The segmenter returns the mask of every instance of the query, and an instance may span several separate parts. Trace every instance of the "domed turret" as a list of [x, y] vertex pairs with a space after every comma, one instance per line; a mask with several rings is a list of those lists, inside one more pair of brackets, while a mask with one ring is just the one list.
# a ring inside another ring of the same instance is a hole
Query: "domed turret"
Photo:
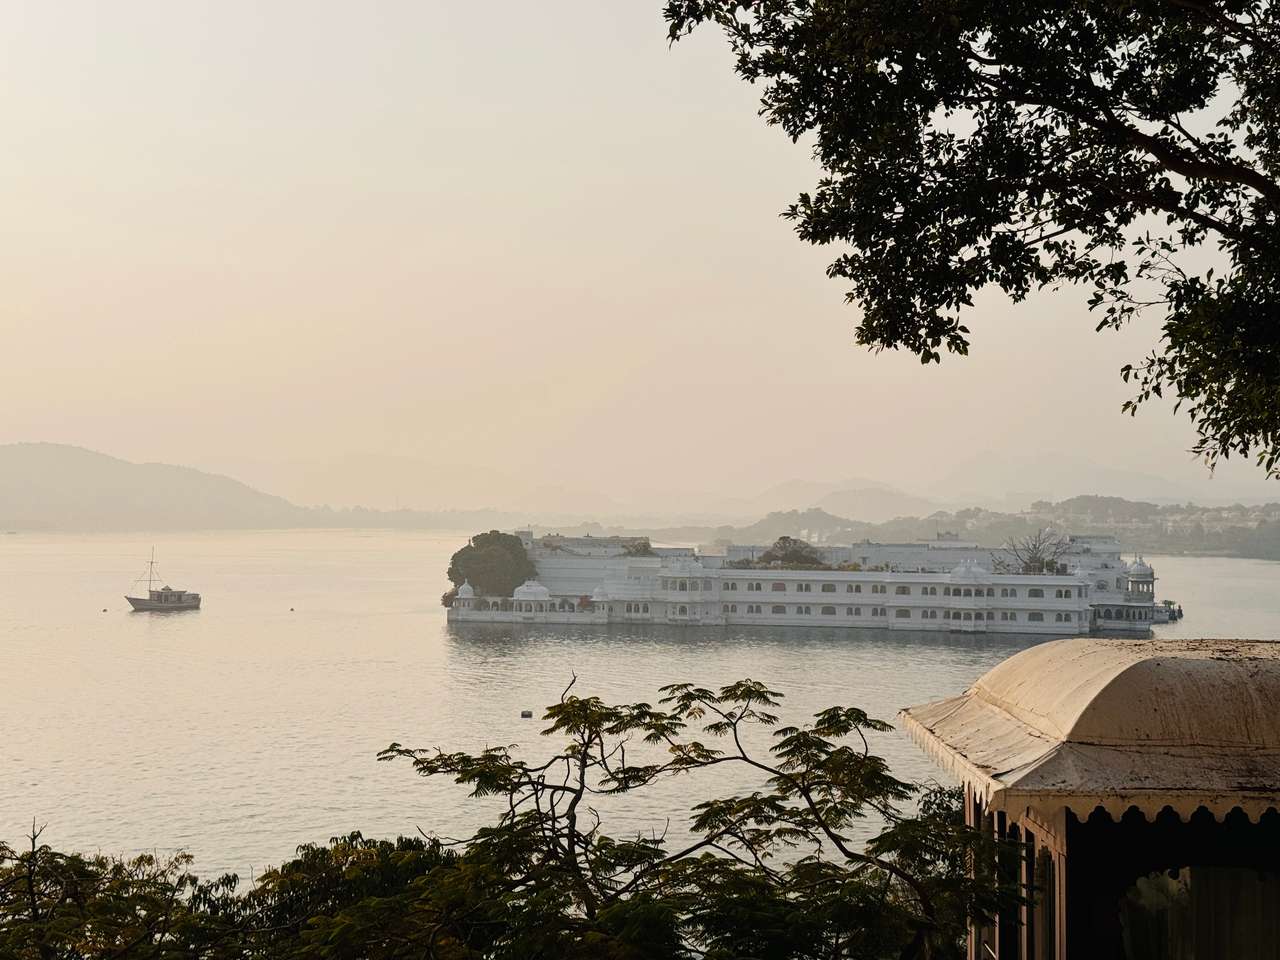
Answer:
[[550, 598], [550, 590], [536, 580], [527, 580], [513, 592], [513, 599], [524, 601], [544, 601]]
[[465, 581], [458, 589], [457, 594], [457, 599], [473, 599], [475, 596], [475, 592], [469, 583], [469, 581]]

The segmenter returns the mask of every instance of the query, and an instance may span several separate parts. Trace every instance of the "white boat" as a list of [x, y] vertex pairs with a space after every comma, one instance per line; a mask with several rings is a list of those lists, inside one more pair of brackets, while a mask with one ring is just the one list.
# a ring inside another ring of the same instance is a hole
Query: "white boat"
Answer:
[[[159, 579], [153, 548], [145, 576], [147, 580], [147, 597], [125, 596], [134, 611], [168, 612], [199, 609], [201, 602], [200, 594], [178, 589], [165, 585], [157, 589], [154, 585]], [[140, 575], [135, 585], [143, 580]]]

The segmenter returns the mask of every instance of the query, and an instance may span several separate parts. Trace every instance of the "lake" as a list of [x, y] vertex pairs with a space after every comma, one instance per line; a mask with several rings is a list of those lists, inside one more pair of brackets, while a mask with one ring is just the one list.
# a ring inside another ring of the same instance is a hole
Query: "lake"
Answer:
[[[403, 763], [378, 763], [375, 754], [389, 743], [467, 749], [518, 742], [534, 757], [547, 750], [538, 720], [520, 720], [520, 711], [553, 703], [576, 672], [576, 692], [618, 701], [657, 700], [659, 685], [687, 680], [710, 686], [749, 676], [784, 691], [783, 718], [798, 723], [823, 706], [850, 703], [891, 721], [900, 707], [959, 692], [993, 664], [1039, 639], [808, 628], [448, 627], [440, 601], [448, 558], [466, 535], [370, 531], [269, 531], [141, 535], [0, 535], [0, 839], [16, 844], [36, 824], [48, 824], [43, 840], [61, 848], [120, 853], [183, 847], [205, 876], [232, 870], [247, 878], [291, 855], [296, 845], [360, 829], [369, 837], [424, 831], [460, 837], [485, 820], [488, 809], [449, 783], [421, 780]], [[1280, 562], [1153, 556], [1158, 596], [1180, 600], [1187, 618], [1157, 629], [1159, 635], [1280, 638]], [[603, 804], [606, 828], [617, 834], [681, 823], [691, 798], [747, 784], [717, 772], [715, 781], [672, 783], [627, 802]], [[168, 615], [132, 614], [123, 598], [153, 546], [170, 585], [203, 593], [204, 610]], [[873, 745], [905, 780], [942, 775], [902, 734], [878, 736]]]

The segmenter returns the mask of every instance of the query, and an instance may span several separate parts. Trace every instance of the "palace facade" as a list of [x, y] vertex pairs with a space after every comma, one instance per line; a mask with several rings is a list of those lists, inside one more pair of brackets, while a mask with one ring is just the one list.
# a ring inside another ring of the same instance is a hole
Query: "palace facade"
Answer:
[[846, 569], [814, 570], [741, 567], [765, 551], [762, 547], [730, 547], [724, 555], [701, 555], [689, 548], [651, 548], [640, 538], [534, 536], [526, 530], [518, 532], [539, 574], [506, 597], [479, 597], [469, 583], [463, 585], [448, 612], [450, 622], [634, 623], [859, 627], [980, 633], [1040, 633], [1064, 636], [1104, 632], [1148, 633], [1155, 614], [1154, 571], [1145, 562], [1124, 563], [1114, 538], [1073, 538], [1062, 572], [1031, 575], [995, 572], [1005, 564], [999, 554], [970, 544], [862, 544], [825, 550], [824, 562], [844, 565]]

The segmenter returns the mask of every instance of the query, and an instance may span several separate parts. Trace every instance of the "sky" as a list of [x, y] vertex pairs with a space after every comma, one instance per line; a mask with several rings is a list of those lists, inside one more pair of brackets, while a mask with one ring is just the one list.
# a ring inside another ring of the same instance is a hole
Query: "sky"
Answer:
[[806, 247], [778, 213], [819, 174], [807, 151], [757, 116], [757, 91], [736, 78], [725, 42], [711, 31], [669, 47], [659, 0], [529, 3], [128, 0], [47, 4], [0, 0], [0, 172], [5, 212], [0, 222], [0, 440], [77, 444], [131, 460], [174, 462], [227, 473], [300, 502], [381, 506], [699, 510], [791, 480], [881, 482], [933, 499], [1106, 493], [1204, 501], [1280, 496], [1254, 465], [1232, 461], [1211, 475], [1187, 453], [1195, 438], [1188, 421], [1156, 408], [1125, 417], [1119, 368], [1155, 344], [1156, 318], [1119, 333], [1095, 334], [1082, 290], [1043, 293], [1020, 305], [984, 294], [971, 314], [972, 355], [925, 368], [907, 354], [873, 354], [852, 343], [858, 312], [822, 271], [836, 251]]

